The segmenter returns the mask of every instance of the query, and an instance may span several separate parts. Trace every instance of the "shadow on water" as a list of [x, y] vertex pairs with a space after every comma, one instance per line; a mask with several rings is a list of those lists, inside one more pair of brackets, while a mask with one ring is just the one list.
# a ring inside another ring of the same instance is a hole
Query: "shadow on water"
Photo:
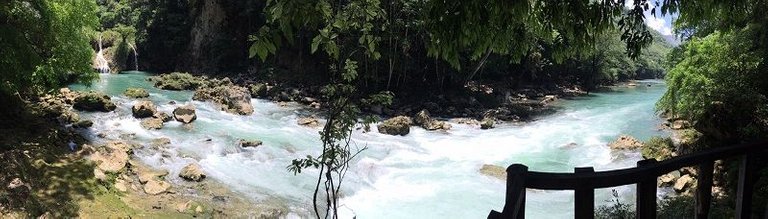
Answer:
[[71, 139], [79, 143], [84, 141], [62, 127], [54, 120], [38, 110], [13, 97], [0, 97], [6, 106], [0, 109], [0, 152], [0, 203], [0, 217], [10, 213], [12, 217], [19, 214], [34, 217], [46, 214], [54, 218], [70, 218], [77, 217], [79, 211], [78, 200], [87, 199], [93, 199], [93, 192], [97, 184], [93, 174], [93, 166], [69, 151], [66, 145]]

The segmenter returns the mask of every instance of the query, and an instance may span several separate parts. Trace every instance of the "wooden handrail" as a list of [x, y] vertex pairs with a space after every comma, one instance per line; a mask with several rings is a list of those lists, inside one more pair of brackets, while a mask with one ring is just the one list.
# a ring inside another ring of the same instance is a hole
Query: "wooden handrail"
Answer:
[[[549, 190], [574, 190], [576, 195], [575, 202], [577, 218], [593, 218], [594, 203], [582, 203], [594, 200], [594, 189], [620, 186], [624, 185], [637, 184], [637, 218], [656, 218], [656, 180], [659, 176], [684, 167], [697, 166], [700, 170], [708, 173], [701, 174], [697, 186], [706, 190], [710, 190], [712, 185], [712, 173], [714, 161], [742, 155], [742, 162], [739, 174], [739, 189], [737, 193], [737, 218], [748, 218], [751, 201], [752, 186], [754, 182], [755, 170], [751, 162], [754, 162], [754, 153], [768, 150], [768, 141], [742, 144], [732, 146], [715, 148], [658, 162], [652, 159], [638, 161], [638, 167], [614, 170], [594, 172], [591, 167], [585, 168], [576, 168], [574, 173], [556, 173], [529, 171], [527, 166], [520, 164], [510, 165], [507, 169], [507, 190], [504, 210], [501, 212], [491, 211], [487, 218], [524, 218], [526, 188]], [[696, 196], [696, 218], [706, 218], [709, 212], [709, 205], [711, 201], [711, 191], [697, 191]]]

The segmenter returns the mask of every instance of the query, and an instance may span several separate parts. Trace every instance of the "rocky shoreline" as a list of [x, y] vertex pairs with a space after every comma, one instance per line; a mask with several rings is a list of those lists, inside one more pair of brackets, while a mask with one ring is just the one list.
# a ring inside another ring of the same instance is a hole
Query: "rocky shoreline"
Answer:
[[[36, 101], [28, 103], [35, 111], [39, 111], [42, 119], [56, 122], [50, 126], [60, 127], [60, 133], [69, 136], [69, 149], [75, 153], [61, 155], [69, 162], [85, 163], [90, 165], [66, 171], [86, 171], [86, 177], [73, 180], [85, 182], [93, 182], [86, 193], [92, 193], [93, 198], [77, 200], [78, 212], [73, 215], [85, 217], [127, 217], [136, 216], [157, 217], [222, 217], [278, 218], [289, 213], [288, 207], [277, 201], [254, 202], [232, 191], [219, 182], [205, 177], [205, 173], [199, 165], [193, 162], [184, 167], [178, 175], [169, 175], [169, 170], [155, 169], [136, 159], [134, 151], [148, 148], [160, 150], [170, 144], [170, 139], [165, 138], [157, 139], [149, 143], [134, 142], [129, 138], [110, 139], [105, 135], [99, 134], [100, 142], [107, 142], [95, 146], [79, 135], [79, 129], [88, 129], [93, 125], [93, 121], [81, 119], [78, 113], [83, 111], [100, 112], [110, 112], [117, 108], [109, 96], [96, 92], [77, 92], [62, 87], [58, 94], [42, 96]], [[141, 121], [143, 127], [149, 129], [161, 129], [164, 123], [174, 119], [185, 124], [194, 121], [194, 107], [180, 106], [174, 111], [172, 116], [158, 110], [151, 101], [140, 101], [131, 108], [132, 115]], [[28, 182], [43, 179], [17, 178], [9, 179], [8, 192], [20, 197], [31, 196], [33, 185]], [[146, 90], [130, 88], [126, 92], [127, 96], [139, 99], [146, 98]], [[0, 216], [22, 217], [25, 213], [8, 209], [0, 204]], [[47, 212], [40, 217], [45, 218], [69, 217], [59, 212]], [[241, 146], [258, 146], [258, 141], [244, 141]]]
[[[504, 92], [493, 92], [494, 88], [483, 85], [471, 84], [466, 87], [475, 94], [464, 96], [454, 96], [438, 95], [428, 100], [409, 100], [404, 98], [396, 99], [392, 106], [371, 106], [364, 109], [364, 113], [386, 118], [378, 128], [381, 133], [395, 135], [406, 135], [410, 126], [420, 126], [428, 130], [450, 130], [450, 126], [446, 121], [477, 126], [482, 129], [489, 129], [502, 122], [527, 122], [544, 115], [554, 113], [556, 109], [553, 103], [560, 99], [588, 94], [577, 87], [556, 87], [556, 89], [530, 88], [518, 90], [500, 89]], [[187, 90], [196, 92], [193, 99], [218, 103], [223, 111], [241, 115], [249, 115], [254, 111], [250, 105], [250, 97], [270, 100], [282, 105], [288, 102], [295, 102], [316, 110], [321, 109], [323, 101], [320, 97], [320, 87], [293, 87], [270, 83], [255, 82], [239, 78], [210, 78], [206, 76], [197, 76], [187, 73], [173, 72], [148, 78], [157, 88], [169, 90]], [[322, 111], [313, 111], [312, 116], [300, 119], [299, 124], [311, 126], [320, 125], [314, 117], [321, 116]]]

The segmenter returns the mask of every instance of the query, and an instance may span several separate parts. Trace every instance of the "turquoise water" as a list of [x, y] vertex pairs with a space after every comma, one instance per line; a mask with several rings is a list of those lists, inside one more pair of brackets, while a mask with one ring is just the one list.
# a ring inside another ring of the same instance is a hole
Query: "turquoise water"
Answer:
[[[617, 88], [611, 91], [559, 102], [562, 109], [555, 114], [524, 125], [501, 125], [491, 130], [481, 130], [477, 127], [457, 124], [449, 132], [429, 132], [414, 126], [410, 134], [404, 137], [383, 135], [375, 131], [367, 133], [357, 132], [353, 133], [355, 145], [367, 148], [353, 164], [344, 182], [342, 218], [485, 218], [491, 209], [499, 210], [503, 207], [505, 186], [503, 181], [477, 173], [483, 163], [505, 166], [515, 163], [527, 164], [531, 170], [568, 172], [579, 166], [594, 166], [599, 170], [629, 167], [641, 158], [637, 152], [611, 152], [606, 144], [622, 134], [629, 134], [643, 140], [655, 135], [669, 135], [657, 129], [661, 121], [654, 113], [653, 106], [667, 88], [659, 81], [641, 81], [636, 88]], [[309, 214], [316, 170], [296, 175], [285, 170], [291, 160], [319, 153], [318, 128], [309, 128], [296, 125], [297, 114], [306, 110], [297, 105], [282, 107], [268, 101], [253, 99], [255, 113], [250, 116], [238, 116], [219, 111], [213, 104], [191, 100], [192, 91], [164, 91], [153, 88], [142, 71], [115, 75], [105, 74], [90, 87], [72, 85], [75, 90], [100, 90], [112, 96], [119, 109], [110, 113], [83, 113], [84, 117], [94, 120], [95, 126], [87, 134], [95, 141], [105, 141], [94, 136], [98, 133], [105, 133], [108, 139], [124, 139], [126, 134], [135, 134], [135, 142], [144, 143], [159, 137], [169, 137], [173, 141], [169, 148], [157, 150], [146, 148], [136, 151], [139, 158], [151, 165], [169, 170], [173, 177], [186, 163], [198, 161], [210, 177], [257, 201], [277, 200], [289, 206], [293, 212], [289, 217], [302, 217]], [[168, 122], [162, 130], [150, 131], [141, 128], [138, 120], [131, 116], [130, 107], [138, 101], [123, 97], [122, 92], [129, 87], [141, 87], [150, 91], [150, 98], [162, 111], [170, 113], [177, 105], [191, 103], [197, 107], [198, 119], [191, 130], [184, 128], [177, 122]], [[573, 193], [558, 191], [529, 191], [526, 212], [530, 218], [565, 218], [573, 216]], [[241, 138], [263, 140], [262, 147], [241, 149], [236, 142]], [[632, 203], [633, 186], [616, 188], [627, 202]], [[610, 189], [597, 191], [596, 198], [598, 205], [609, 197]], [[576, 147], [564, 147], [570, 143], [577, 143]]]

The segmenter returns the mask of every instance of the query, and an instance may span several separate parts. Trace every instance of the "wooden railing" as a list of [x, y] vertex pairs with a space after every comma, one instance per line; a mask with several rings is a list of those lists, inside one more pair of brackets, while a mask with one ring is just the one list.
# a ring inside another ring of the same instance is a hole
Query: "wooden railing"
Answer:
[[741, 160], [738, 179], [735, 214], [735, 218], [750, 218], [753, 188], [756, 172], [755, 164], [756, 156], [768, 149], [768, 142], [759, 142], [711, 149], [658, 162], [654, 159], [642, 160], [637, 162], [637, 167], [624, 169], [597, 172], [591, 167], [575, 168], [574, 173], [552, 173], [529, 171], [527, 166], [520, 164], [512, 164], [507, 169], [507, 179], [505, 203], [502, 212], [491, 211], [487, 218], [491, 219], [504, 218], [523, 219], [525, 215], [526, 189], [557, 190], [574, 190], [575, 198], [575, 218], [594, 218], [594, 189], [599, 188], [605, 188], [633, 184], [637, 184], [636, 193], [636, 215], [638, 219], [656, 218], [657, 190], [657, 180], [659, 176], [684, 167], [698, 166], [698, 173], [695, 197], [695, 218], [707, 218], [710, 209], [713, 172], [715, 160], [741, 156]]

